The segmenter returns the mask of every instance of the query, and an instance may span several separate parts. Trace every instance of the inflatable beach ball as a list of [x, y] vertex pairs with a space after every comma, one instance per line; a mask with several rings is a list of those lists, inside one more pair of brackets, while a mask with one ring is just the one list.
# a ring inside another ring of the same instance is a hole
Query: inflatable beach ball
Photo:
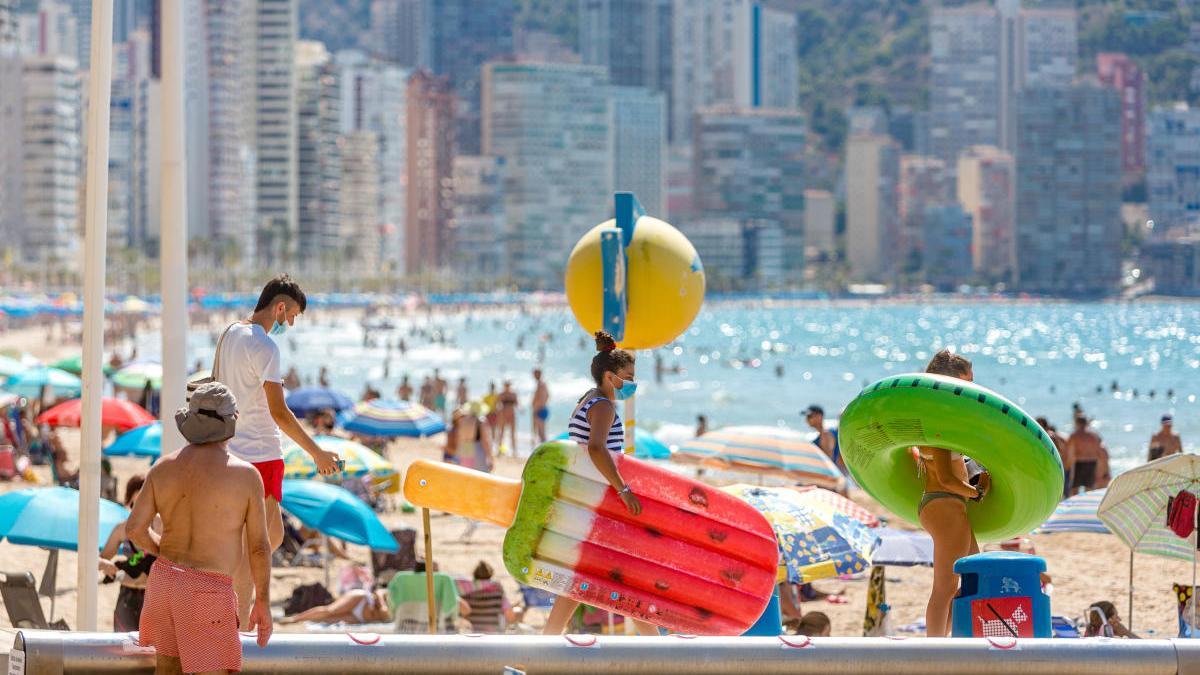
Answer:
[[[637, 221], [632, 239], [626, 251], [628, 261], [627, 280], [628, 305], [625, 335], [619, 345], [629, 349], [653, 349], [675, 340], [689, 327], [701, 308], [705, 292], [705, 275], [698, 254], [688, 239], [669, 223], [644, 215]], [[610, 220], [595, 227], [581, 238], [571, 253], [567, 262], [565, 285], [568, 301], [577, 320], [588, 333], [607, 328], [603, 327], [603, 276], [600, 232], [615, 227], [615, 220]]]

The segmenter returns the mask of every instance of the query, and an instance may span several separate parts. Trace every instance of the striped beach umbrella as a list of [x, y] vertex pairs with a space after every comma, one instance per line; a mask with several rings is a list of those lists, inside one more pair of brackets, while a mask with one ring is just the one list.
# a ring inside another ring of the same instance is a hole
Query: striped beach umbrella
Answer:
[[[1111, 482], [1097, 510], [1098, 518], [1130, 548], [1130, 593], [1129, 614], [1132, 615], [1133, 577], [1133, 552], [1193, 561], [1193, 586], [1196, 578], [1197, 551], [1196, 534], [1184, 539], [1178, 536], [1166, 525], [1166, 514], [1169, 500], [1185, 489], [1195, 495], [1200, 493], [1200, 456], [1192, 454], [1177, 454], [1155, 460], [1118, 476]], [[1192, 625], [1196, 625], [1196, 608], [1193, 602]]]
[[739, 484], [720, 489], [744, 500], [765, 516], [775, 532], [781, 555], [781, 566], [786, 567], [787, 579], [794, 583], [806, 583], [818, 579], [864, 572], [871, 564], [870, 559], [878, 540], [874, 531], [848, 515], [835, 511], [832, 503], [805, 497], [800, 493], [788, 488], [770, 488]]
[[[337, 454], [345, 463], [342, 476], [356, 477], [368, 474], [378, 478], [395, 475], [397, 471], [394, 465], [372, 450], [363, 445], [351, 440], [319, 434], [312, 439], [324, 450]], [[313, 478], [318, 476], [318, 469], [311, 456], [295, 442], [289, 442], [284, 448], [285, 478]]]
[[809, 442], [807, 436], [791, 429], [765, 426], [733, 426], [711, 431], [682, 445], [671, 457], [677, 461], [696, 463], [713, 468], [755, 472], [779, 475], [798, 481], [829, 488], [837, 488], [843, 484], [843, 478], [838, 468], [820, 448]]
[[340, 415], [339, 420], [346, 431], [369, 437], [389, 438], [402, 436], [409, 437], [425, 437], [446, 431], [444, 420], [419, 404], [392, 399], [375, 399], [370, 401], [362, 401]]
[[1076, 532], [1111, 534], [1111, 530], [1107, 527], [1097, 514], [1098, 509], [1106, 493], [1107, 488], [1101, 488], [1074, 496], [1061, 502], [1050, 517], [1033, 534], [1046, 534]]
[[[668, 459], [672, 455], [669, 447], [649, 432], [639, 427], [635, 427], [634, 457], [641, 459]], [[552, 440], [569, 440], [569, 433], [563, 433]]]
[[353, 401], [346, 395], [336, 390], [324, 387], [303, 387], [286, 394], [286, 405], [294, 414], [303, 417], [323, 409], [331, 409], [335, 412], [339, 412], [353, 406]]
[[111, 379], [114, 385], [131, 389], [143, 389], [148, 382], [153, 389], [160, 389], [162, 384], [162, 365], [156, 362], [146, 361], [140, 361], [126, 365], [112, 375]]
[[1192, 454], [1180, 454], [1159, 459], [1117, 476], [1109, 486], [1097, 510], [1098, 518], [1128, 546], [1136, 552], [1192, 561], [1196, 551], [1196, 545], [1187, 539], [1181, 538], [1166, 526], [1167, 501], [1184, 489], [1200, 495], [1200, 456]]

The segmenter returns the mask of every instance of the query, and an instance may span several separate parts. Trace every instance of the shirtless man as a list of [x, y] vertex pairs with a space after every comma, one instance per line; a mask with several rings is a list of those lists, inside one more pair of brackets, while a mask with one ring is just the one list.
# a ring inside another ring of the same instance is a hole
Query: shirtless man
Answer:
[[1181, 437], [1173, 432], [1173, 418], [1171, 414], [1166, 414], [1161, 417], [1162, 428], [1150, 439], [1148, 461], [1153, 461], [1162, 457], [1182, 453]]
[[1064, 471], [1064, 489], [1063, 498], [1069, 497], [1071, 492], [1072, 473], [1074, 466], [1074, 457], [1068, 444], [1068, 439], [1061, 434], [1045, 417], [1039, 417], [1035, 420], [1045, 431], [1059, 453]]
[[825, 429], [824, 411], [821, 406], [812, 404], [803, 412], [806, 422], [817, 434], [813, 442], [829, 457], [845, 475], [847, 470], [841, 456], [836, 429]]
[[[243, 558], [243, 532], [248, 542], [255, 599], [245, 628], [257, 631], [257, 644], [265, 647], [273, 631], [269, 595], [271, 547], [268, 539], [263, 484], [256, 467], [227, 453], [227, 441], [233, 437], [238, 413], [235, 398], [223, 384], [213, 382], [195, 391], [187, 407], [176, 411], [176, 424], [189, 445], [157, 461], [150, 471], [126, 524], [126, 533], [139, 549], [157, 557], [151, 571], [140, 621], [140, 644], [157, 649], [156, 673], [223, 673], [240, 671], [242, 658], [236, 597], [232, 576]], [[161, 516], [161, 536], [150, 528], [156, 516]]]
[[536, 385], [532, 400], [532, 420], [533, 434], [537, 444], [546, 443], [546, 422], [549, 416], [549, 410], [548, 406], [549, 398], [548, 388], [542, 378], [542, 369], [533, 369], [533, 375]]
[[413, 394], [413, 388], [411, 385], [408, 375], [404, 375], [397, 389], [397, 395], [400, 400], [405, 401], [411, 401]]
[[1073, 460], [1073, 469], [1069, 492], [1074, 495], [1080, 487], [1087, 491], [1108, 485], [1108, 454], [1099, 435], [1088, 428], [1088, 417], [1079, 414], [1074, 420], [1075, 430], [1067, 440], [1067, 452]]

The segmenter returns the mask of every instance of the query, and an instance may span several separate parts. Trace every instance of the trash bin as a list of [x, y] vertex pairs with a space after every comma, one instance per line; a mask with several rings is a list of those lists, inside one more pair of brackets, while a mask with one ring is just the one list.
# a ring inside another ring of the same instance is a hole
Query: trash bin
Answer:
[[965, 557], [955, 562], [954, 571], [961, 576], [960, 590], [952, 605], [952, 637], [1026, 637], [1048, 638], [1053, 637], [1049, 597], [1042, 592], [1040, 573], [1046, 570], [1045, 560], [1040, 557], [1012, 552], [988, 552]]

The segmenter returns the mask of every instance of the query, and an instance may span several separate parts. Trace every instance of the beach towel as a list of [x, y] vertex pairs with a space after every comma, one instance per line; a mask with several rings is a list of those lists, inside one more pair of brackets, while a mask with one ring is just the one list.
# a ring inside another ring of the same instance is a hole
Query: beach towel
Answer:
[[1195, 530], [1195, 523], [1197, 499], [1193, 494], [1186, 490], [1181, 490], [1178, 494], [1168, 500], [1167, 514], [1167, 525], [1179, 538], [1188, 538]]
[[[388, 603], [395, 619], [396, 631], [400, 633], [421, 633], [428, 632], [428, 613], [425, 572], [397, 572], [388, 583]], [[458, 605], [459, 595], [454, 581], [449, 575], [442, 573], [434, 573], [434, 593], [439, 631], [454, 632], [454, 622], [459, 618]]]

